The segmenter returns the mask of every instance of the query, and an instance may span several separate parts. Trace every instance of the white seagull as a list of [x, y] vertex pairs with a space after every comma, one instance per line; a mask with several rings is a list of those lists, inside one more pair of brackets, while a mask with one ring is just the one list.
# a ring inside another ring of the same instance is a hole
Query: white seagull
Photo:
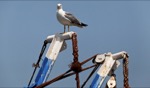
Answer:
[[69, 26], [76, 26], [82, 28], [88, 26], [88, 25], [81, 22], [74, 16], [72, 16], [74, 15], [68, 12], [63, 11], [62, 6], [61, 4], [57, 4], [57, 15], [56, 13], [58, 21], [63, 25], [64, 25], [64, 32], [65, 34], [66, 26], [68, 26], [68, 31], [70, 31]]

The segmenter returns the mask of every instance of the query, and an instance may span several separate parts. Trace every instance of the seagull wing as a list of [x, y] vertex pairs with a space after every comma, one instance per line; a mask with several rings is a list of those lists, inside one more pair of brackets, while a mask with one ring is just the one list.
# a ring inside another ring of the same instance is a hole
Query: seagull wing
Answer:
[[74, 15], [68, 12], [66, 12], [64, 16], [69, 19], [72, 24], [79, 25], [81, 24], [79, 20], [74, 16], [72, 16]]

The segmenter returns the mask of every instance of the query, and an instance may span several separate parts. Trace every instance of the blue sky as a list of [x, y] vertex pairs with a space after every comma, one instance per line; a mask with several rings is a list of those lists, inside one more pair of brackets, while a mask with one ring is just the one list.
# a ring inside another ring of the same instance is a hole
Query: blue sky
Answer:
[[[70, 29], [78, 34], [79, 60], [82, 61], [98, 53], [105, 53], [110, 52], [114, 53], [122, 51], [128, 52], [129, 56], [129, 82], [131, 87], [150, 87], [149, 81], [150, 77], [149, 75], [150, 73], [149, 66], [150, 68], [150, 53], [149, 55], [150, 49], [150, 39], [149, 41], [150, 35], [150, 1], [0, 1], [0, 71], [0, 87], [22, 87], [27, 86], [29, 80], [33, 71], [32, 64], [37, 61], [39, 53], [43, 43], [47, 36], [57, 33], [63, 32], [63, 26], [57, 21], [56, 16], [56, 7], [57, 3], [62, 3], [63, 9], [67, 11], [72, 13], [82, 21], [88, 24], [88, 27], [82, 29], [75, 27], [70, 27]], [[68, 65], [71, 63], [73, 58], [72, 53], [71, 41], [67, 41], [68, 46], [66, 50], [59, 54], [59, 55], [52, 71], [49, 78], [50, 79], [62, 73], [68, 69]], [[52, 87], [75, 87], [75, 82], [74, 76], [49, 85]], [[117, 76], [117, 86], [119, 87], [123, 86], [123, 82], [122, 63], [119, 68], [115, 72]], [[86, 77], [87, 77], [91, 70], [80, 73], [81, 83], [82, 84]], [[91, 79], [86, 86], [88, 87], [91, 83], [92, 79]], [[91, 62], [83, 66], [85, 67], [91, 65]]]

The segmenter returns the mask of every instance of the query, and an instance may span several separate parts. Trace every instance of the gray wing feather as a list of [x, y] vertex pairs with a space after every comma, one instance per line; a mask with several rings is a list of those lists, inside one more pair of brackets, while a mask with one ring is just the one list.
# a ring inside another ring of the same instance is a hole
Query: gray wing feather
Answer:
[[66, 12], [65, 17], [69, 19], [71, 22], [72, 23], [78, 25], [80, 25], [80, 21], [74, 16], [72, 16], [74, 15], [68, 12]]

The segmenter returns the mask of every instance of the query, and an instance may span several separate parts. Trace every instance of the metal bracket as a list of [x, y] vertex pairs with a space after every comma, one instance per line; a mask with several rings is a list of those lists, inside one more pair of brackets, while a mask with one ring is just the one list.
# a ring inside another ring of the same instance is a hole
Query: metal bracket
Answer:
[[112, 75], [108, 81], [106, 85], [108, 88], [116, 88], [116, 79], [115, 75]]
[[111, 76], [120, 64], [120, 62], [118, 60], [126, 57], [127, 55], [128, 54], [124, 51], [118, 53], [112, 54], [110, 52], [106, 54], [98, 55], [95, 60], [95, 62], [99, 62], [102, 63], [101, 67], [98, 71], [90, 87], [91, 88], [100, 88], [102, 85], [104, 81], [107, 76]]
[[65, 41], [64, 41], [62, 46], [60, 50], [60, 52], [61, 52], [66, 49], [67, 49], [67, 45]]

